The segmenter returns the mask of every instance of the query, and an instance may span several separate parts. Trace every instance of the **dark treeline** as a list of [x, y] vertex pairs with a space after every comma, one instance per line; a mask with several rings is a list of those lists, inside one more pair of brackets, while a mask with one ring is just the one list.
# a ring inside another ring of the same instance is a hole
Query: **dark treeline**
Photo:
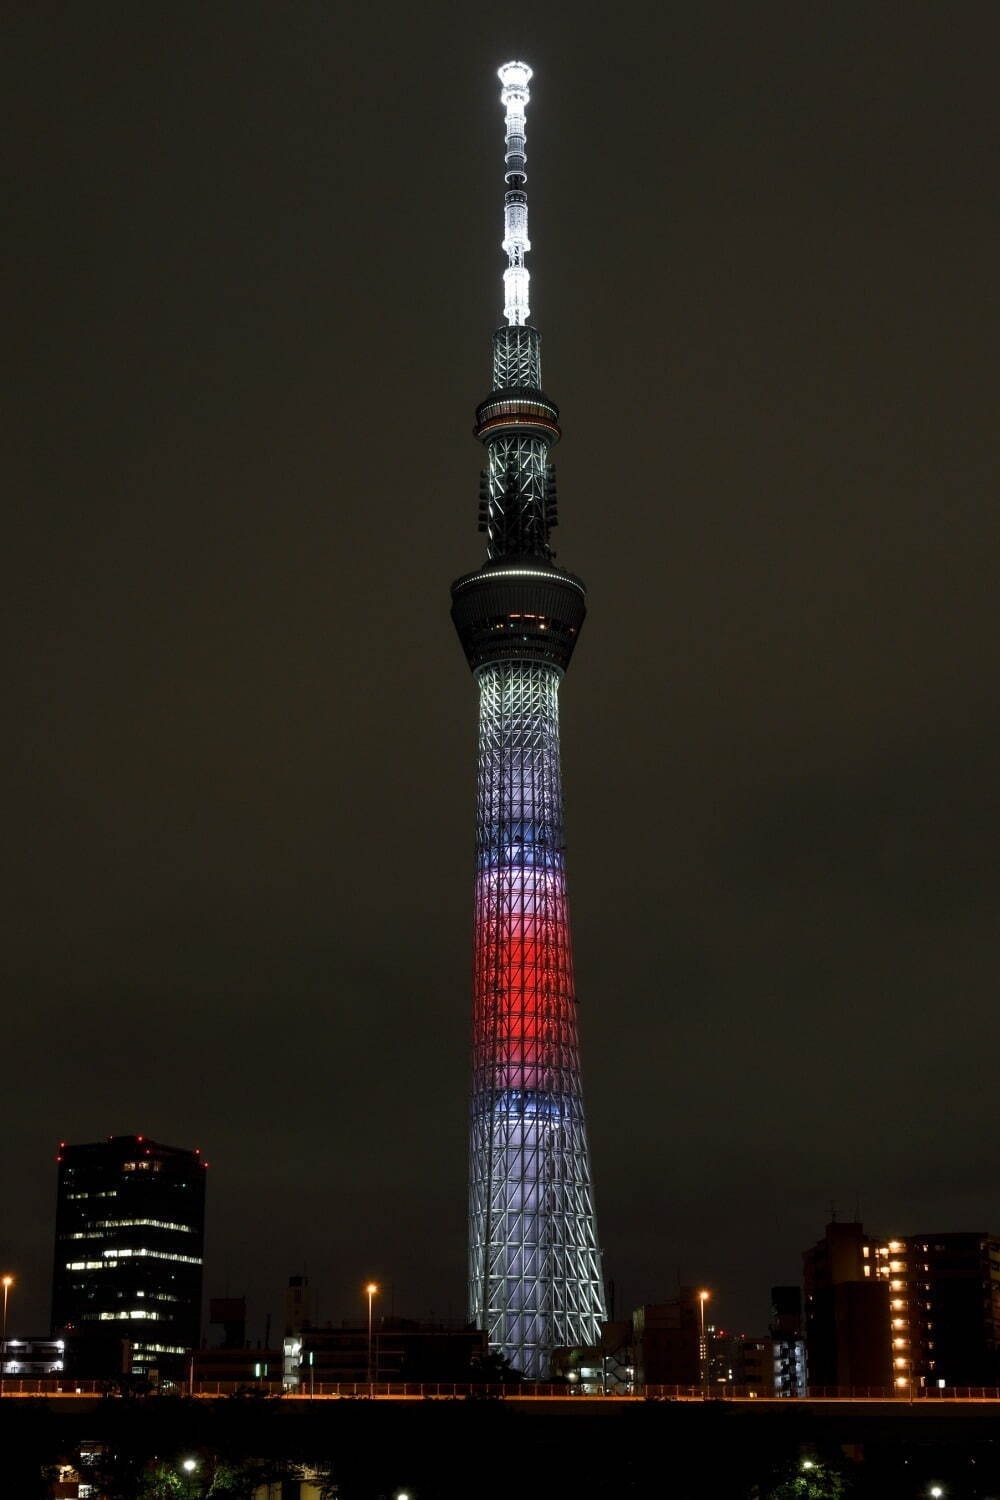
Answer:
[[[11, 1398], [0, 1406], [0, 1494], [26, 1500], [48, 1496], [53, 1465], [78, 1461], [81, 1445], [102, 1450], [90, 1474], [107, 1500], [248, 1500], [257, 1485], [305, 1465], [321, 1474], [336, 1500], [387, 1500], [403, 1489], [416, 1500], [532, 1500], [536, 1497], [669, 1495], [674, 1500], [717, 1495], [730, 1500], [781, 1500], [792, 1495], [817, 1500], [918, 1497], [940, 1483], [950, 1500], [1000, 1498], [1000, 1448], [995, 1417], [926, 1418], [848, 1408], [840, 1415], [799, 1408], [775, 1413], [718, 1403], [611, 1405], [585, 1410], [568, 1403], [559, 1410], [497, 1400], [422, 1401], [403, 1404], [349, 1400], [294, 1404], [253, 1397], [209, 1402], [174, 1398], [109, 1398], [82, 1410]], [[182, 1478], [186, 1457], [198, 1460], [194, 1474]]]

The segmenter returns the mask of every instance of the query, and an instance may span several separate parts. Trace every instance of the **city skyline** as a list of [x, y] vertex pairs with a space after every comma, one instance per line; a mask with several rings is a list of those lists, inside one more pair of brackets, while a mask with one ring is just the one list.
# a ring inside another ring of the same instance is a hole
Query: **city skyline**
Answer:
[[690, 15], [580, 16], [571, 33], [539, 14], [504, 36], [491, 18], [282, 10], [254, 3], [110, 17], [32, 7], [12, 18], [5, 59], [16, 189], [10, 279], [14, 379], [6, 470], [12, 495], [5, 905], [7, 1107], [0, 1256], [18, 1279], [11, 1328], [46, 1327], [57, 1142], [133, 1132], [201, 1147], [211, 1163], [206, 1276], [257, 1296], [305, 1268], [338, 1318], [370, 1275], [415, 1311], [464, 1311], [469, 872], [475, 729], [439, 587], [469, 564], [469, 398], [483, 387], [484, 290], [498, 283], [494, 70], [506, 55], [532, 61], [547, 128], [533, 179], [547, 375], [568, 419], [559, 482], [571, 499], [557, 542], [596, 600], [564, 707], [566, 784], [587, 1102], [605, 1265], [623, 1304], [667, 1296], [680, 1280], [725, 1289], [743, 1327], [764, 1327], [766, 1286], [789, 1280], [830, 1203], [895, 1232], [996, 1222], [992, 1088], [979, 1063], [996, 1035], [997, 666], [994, 382], [1000, 213], [993, 190], [995, 15], [816, 15], [718, 5]]
[[[134, 1136], [89, 1143], [60, 1143], [60, 1202], [56, 1220], [51, 1332], [7, 1331], [8, 1299], [15, 1277], [4, 1275], [4, 1372], [22, 1394], [31, 1381], [101, 1380], [186, 1379], [203, 1395], [222, 1384], [265, 1381], [295, 1395], [305, 1381], [316, 1394], [329, 1394], [329, 1383], [363, 1381], [367, 1346], [368, 1381], [474, 1382], [500, 1373], [485, 1357], [489, 1345], [514, 1367], [511, 1379], [537, 1381], [540, 1364], [535, 1339], [518, 1348], [509, 1324], [480, 1319], [420, 1320], [396, 1311], [394, 1288], [366, 1283], [367, 1316], [323, 1321], [307, 1275], [289, 1276], [277, 1320], [267, 1311], [263, 1339], [254, 1336], [260, 1321], [244, 1296], [206, 1297], [202, 1316], [202, 1238], [205, 1164], [200, 1154]], [[859, 1221], [832, 1221], [818, 1242], [801, 1250], [801, 1284], [771, 1286], [767, 1330], [741, 1328], [728, 1317], [724, 1292], [680, 1286], [665, 1300], [616, 1309], [599, 1326], [560, 1330], [584, 1335], [552, 1349], [551, 1369], [541, 1366], [543, 1392], [550, 1380], [586, 1395], [640, 1395], [713, 1383], [739, 1398], [762, 1396], [961, 1399], [997, 1390], [1000, 1343], [1000, 1241], [987, 1230], [938, 1226], [903, 1239], [869, 1233]], [[372, 1374], [373, 1331], [380, 1342], [379, 1373]], [[514, 1323], [528, 1312], [519, 1302], [513, 1308]]]

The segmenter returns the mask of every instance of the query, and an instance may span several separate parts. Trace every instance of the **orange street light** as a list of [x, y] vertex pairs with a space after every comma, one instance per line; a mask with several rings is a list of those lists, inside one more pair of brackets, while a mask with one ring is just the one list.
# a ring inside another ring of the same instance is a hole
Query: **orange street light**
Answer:
[[10, 1289], [14, 1281], [14, 1277], [7, 1273], [0, 1280], [3, 1290], [2, 1323], [2, 1330], [0, 1330], [0, 1399], [4, 1393], [4, 1382], [8, 1350], [7, 1345], [7, 1332], [8, 1298]]
[[377, 1283], [369, 1282], [365, 1289], [368, 1299], [368, 1382], [370, 1387], [373, 1381], [372, 1349], [373, 1343], [373, 1299], [379, 1289]]
[[702, 1290], [698, 1292], [699, 1316], [699, 1355], [700, 1377], [703, 1388], [707, 1385], [708, 1364], [707, 1353], [707, 1344], [705, 1330], [705, 1305], [711, 1294], [706, 1290]]

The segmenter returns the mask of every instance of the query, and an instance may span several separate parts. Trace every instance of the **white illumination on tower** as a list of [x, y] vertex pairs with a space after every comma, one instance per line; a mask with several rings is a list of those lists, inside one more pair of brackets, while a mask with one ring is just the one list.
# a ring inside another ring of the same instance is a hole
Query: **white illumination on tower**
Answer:
[[524, 263], [525, 254], [529, 250], [527, 197], [526, 193], [525, 110], [530, 98], [528, 85], [532, 75], [531, 67], [515, 60], [504, 65], [497, 71], [501, 84], [501, 102], [505, 109], [505, 169], [507, 185], [505, 208], [503, 248], [508, 258], [508, 267], [504, 274], [504, 315], [510, 325], [525, 325], [529, 315], [529, 290], [530, 274]]

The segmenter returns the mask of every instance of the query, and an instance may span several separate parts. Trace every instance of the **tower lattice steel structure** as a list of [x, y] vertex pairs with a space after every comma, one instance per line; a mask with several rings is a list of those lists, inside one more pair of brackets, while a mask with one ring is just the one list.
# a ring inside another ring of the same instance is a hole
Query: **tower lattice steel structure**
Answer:
[[558, 409], [541, 388], [540, 335], [530, 324], [524, 117], [532, 69], [513, 61], [499, 70], [506, 116], [505, 324], [493, 334], [492, 391], [477, 410], [475, 433], [487, 452], [480, 483], [479, 529], [487, 535], [485, 564], [452, 584], [452, 617], [478, 685], [480, 698], [475, 909], [473, 1074], [470, 1137], [470, 1316], [488, 1332], [489, 1344], [530, 1377], [545, 1377], [553, 1347], [595, 1343], [605, 1309], [579, 1063], [578, 1034], [566, 885], [557, 693], [586, 614], [586, 591], [580, 579], [554, 564], [549, 535], [556, 522], [555, 476], [549, 453], [560, 436]]

